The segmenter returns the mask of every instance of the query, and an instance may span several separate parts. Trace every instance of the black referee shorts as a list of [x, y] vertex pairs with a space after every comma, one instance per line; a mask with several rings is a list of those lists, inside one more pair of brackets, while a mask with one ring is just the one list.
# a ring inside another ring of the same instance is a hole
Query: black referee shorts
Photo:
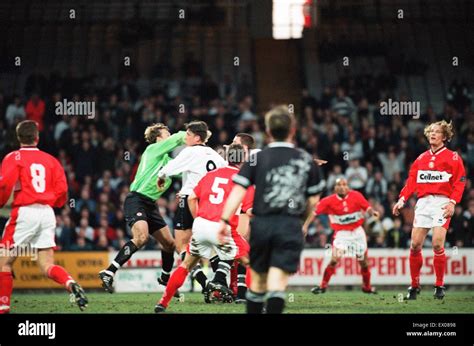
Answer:
[[189, 206], [187, 201], [188, 195], [178, 195], [178, 206], [175, 215], [174, 219], [174, 223], [175, 229], [180, 230], [184, 230], [191, 229], [193, 224], [194, 219], [190, 211]]
[[136, 222], [142, 220], [147, 222], [150, 234], [161, 229], [167, 225], [161, 215], [157, 206], [154, 201], [146, 196], [141, 194], [137, 192], [131, 191], [127, 196], [124, 202], [124, 212], [125, 220], [131, 229]]
[[282, 215], [273, 215], [269, 216], [256, 216], [251, 220], [250, 245], [250, 265], [253, 270], [259, 273], [267, 273], [270, 267], [276, 267], [290, 273], [295, 273], [299, 265], [301, 253], [303, 249], [304, 241], [302, 230], [302, 224], [299, 218]]

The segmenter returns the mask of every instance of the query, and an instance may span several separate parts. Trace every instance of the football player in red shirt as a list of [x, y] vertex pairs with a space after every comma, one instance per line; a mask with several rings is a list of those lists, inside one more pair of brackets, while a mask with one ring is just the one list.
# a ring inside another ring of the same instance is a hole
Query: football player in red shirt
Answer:
[[88, 301], [82, 289], [63, 267], [54, 264], [55, 231], [56, 221], [53, 207], [61, 208], [67, 200], [67, 183], [64, 171], [58, 160], [36, 147], [39, 140], [38, 124], [30, 119], [19, 123], [16, 128], [17, 137], [20, 143], [20, 149], [9, 153], [2, 162], [0, 184], [0, 208], [5, 205], [14, 189], [14, 196], [10, 218], [6, 224], [0, 246], [6, 250], [7, 254], [0, 257], [0, 313], [8, 313], [10, 309], [10, 299], [13, 285], [12, 274], [12, 266], [16, 258], [15, 248], [28, 245], [33, 249], [38, 249], [38, 263], [42, 272], [50, 278], [66, 288], [73, 296], [81, 311], [87, 306]]
[[446, 148], [445, 144], [451, 140], [453, 136], [452, 124], [443, 120], [430, 124], [425, 128], [424, 133], [429, 142], [430, 149], [421, 154], [410, 167], [409, 175], [404, 187], [400, 193], [398, 202], [393, 206], [393, 214], [398, 215], [400, 210], [413, 193], [417, 194], [418, 200], [415, 207], [409, 259], [410, 263], [411, 285], [408, 289], [407, 300], [415, 300], [420, 291], [420, 273], [423, 261], [422, 252], [422, 247], [428, 233], [432, 228], [432, 245], [434, 253], [433, 265], [436, 277], [434, 297], [438, 299], [443, 299], [445, 295], [444, 276], [446, 265], [446, 257], [444, 247], [447, 230], [456, 205], [460, 202], [466, 183], [465, 170], [461, 156], [456, 152]]
[[[229, 287], [232, 291], [235, 297], [235, 303], [241, 304], [246, 302], [245, 296], [249, 281], [250, 281], [250, 273], [245, 265], [236, 260], [231, 268], [230, 275], [230, 282]], [[240, 212], [237, 232], [242, 235], [246, 242], [248, 242], [249, 236], [251, 212], [251, 209], [253, 205], [253, 196], [255, 189], [253, 186], [249, 188], [249, 194], [247, 200], [247, 204], [243, 204]], [[245, 153], [245, 160], [247, 161], [252, 159], [252, 155], [253, 155], [260, 150], [255, 148], [255, 140], [252, 135], [245, 133], [237, 133], [231, 144], [237, 144], [242, 145]], [[209, 302], [205, 288], [208, 279], [202, 270], [200, 263], [194, 267], [194, 268], [191, 274], [193, 279], [197, 280], [203, 288], [203, 292], [205, 295], [205, 301]], [[209, 261], [214, 272], [218, 270], [219, 259], [218, 255], [214, 255]], [[230, 146], [226, 144], [226, 149]]]
[[313, 294], [325, 293], [331, 276], [335, 273], [336, 267], [342, 256], [348, 255], [356, 257], [361, 267], [361, 273], [363, 281], [362, 291], [365, 293], [376, 293], [375, 288], [371, 286], [370, 279], [370, 269], [368, 263], [367, 252], [367, 241], [365, 232], [362, 226], [365, 219], [365, 214], [372, 215], [378, 219], [379, 213], [373, 210], [366, 198], [360, 192], [349, 189], [346, 179], [340, 178], [336, 180], [335, 189], [335, 193], [320, 200], [315, 209], [315, 213], [309, 216], [303, 227], [304, 234], [307, 234], [309, 225], [313, 222], [316, 215], [328, 214], [331, 227], [334, 231], [333, 240], [333, 248], [331, 254], [331, 259], [324, 272], [321, 285], [315, 287], [311, 290]]
[[[239, 259], [243, 264], [248, 264], [248, 257], [249, 245], [236, 230], [239, 222], [239, 215], [237, 214], [229, 220], [231, 235], [227, 237], [226, 232], [220, 232], [220, 217], [226, 201], [234, 185], [231, 177], [239, 172], [239, 168], [245, 160], [245, 153], [243, 147], [237, 144], [232, 144], [227, 151], [229, 166], [220, 168], [207, 173], [199, 182], [188, 199], [190, 210], [195, 217], [192, 228], [192, 237], [184, 260], [180, 266], [173, 272], [163, 295], [155, 307], [155, 313], [165, 312], [176, 290], [181, 287], [190, 271], [197, 265], [201, 258], [210, 258], [214, 250], [219, 255], [219, 262], [214, 279], [206, 284], [206, 292], [210, 294], [215, 291], [220, 292], [223, 300], [232, 299], [232, 293], [226, 284], [226, 278], [235, 259]], [[248, 210], [248, 201], [251, 197], [249, 192], [242, 203]]]

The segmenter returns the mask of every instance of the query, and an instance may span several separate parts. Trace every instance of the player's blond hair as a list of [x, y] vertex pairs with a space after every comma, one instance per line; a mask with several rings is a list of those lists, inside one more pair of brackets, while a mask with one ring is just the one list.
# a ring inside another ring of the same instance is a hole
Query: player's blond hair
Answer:
[[164, 130], [168, 130], [169, 132], [169, 128], [165, 125], [161, 123], [156, 123], [147, 127], [144, 134], [144, 137], [147, 143], [156, 143], [156, 138], [161, 136], [161, 131]]
[[424, 130], [424, 134], [427, 139], [429, 139], [429, 135], [431, 130], [433, 126], [440, 126], [442, 130], [444, 137], [446, 138], [445, 141], [450, 142], [454, 135], [453, 125], [451, 120], [449, 123], [444, 120], [440, 120], [442, 121], [435, 122], [430, 124], [426, 126]]

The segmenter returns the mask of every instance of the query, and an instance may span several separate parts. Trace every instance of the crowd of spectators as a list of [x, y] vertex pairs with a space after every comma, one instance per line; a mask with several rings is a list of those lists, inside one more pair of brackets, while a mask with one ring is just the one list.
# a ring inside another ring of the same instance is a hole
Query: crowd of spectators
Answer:
[[[66, 206], [57, 212], [57, 225], [56, 236], [59, 250], [109, 250], [121, 248], [130, 238], [130, 231], [125, 223], [122, 207], [146, 143], [143, 138], [145, 127], [154, 122], [163, 122], [174, 132], [182, 129], [186, 122], [197, 119], [206, 121], [213, 133], [208, 144], [215, 149], [229, 143], [237, 132], [247, 132], [253, 134], [260, 149], [266, 145], [262, 112], [256, 112], [255, 97], [248, 77], [242, 75], [237, 83], [227, 76], [220, 82], [214, 82], [210, 76], [190, 75], [185, 71], [182, 78], [150, 79], [138, 78], [132, 73], [123, 73], [116, 82], [100, 76], [81, 78], [53, 73], [47, 78], [39, 74], [31, 75], [27, 81], [24, 94], [12, 96], [0, 91], [0, 157], [17, 148], [15, 125], [23, 119], [35, 119], [41, 126], [40, 148], [56, 156], [64, 166], [69, 184], [69, 200]], [[313, 96], [306, 90], [302, 90], [301, 104], [296, 106], [298, 123], [297, 144], [318, 158], [329, 161], [322, 168], [327, 184], [325, 194], [331, 194], [336, 178], [346, 177], [351, 188], [362, 191], [381, 215], [380, 220], [368, 219], [367, 224], [369, 247], [408, 247], [413, 217], [414, 198], [410, 199], [399, 217], [392, 217], [391, 209], [406, 178], [409, 165], [428, 147], [422, 131], [425, 125], [439, 119], [453, 120], [456, 134], [449, 146], [463, 157], [468, 175], [467, 186], [462, 203], [457, 206], [447, 237], [447, 246], [474, 247], [474, 189], [472, 185], [474, 168], [474, 117], [469, 103], [464, 98], [461, 106], [449, 99], [442, 113], [437, 113], [429, 106], [419, 119], [403, 116], [381, 115], [377, 104], [389, 97], [407, 101], [406, 95], [395, 93], [393, 83], [369, 74], [363, 76], [346, 76], [335, 86], [327, 86], [321, 95]], [[324, 247], [330, 243], [332, 234], [327, 218], [319, 216], [308, 232], [307, 247]], [[95, 102], [95, 117], [57, 114], [55, 104], [64, 100]], [[166, 222], [172, 227], [172, 218], [176, 209], [175, 192], [180, 188], [177, 180], [157, 203]], [[153, 249], [158, 245], [151, 240], [146, 248]], [[382, 85], [377, 90], [373, 85]]]

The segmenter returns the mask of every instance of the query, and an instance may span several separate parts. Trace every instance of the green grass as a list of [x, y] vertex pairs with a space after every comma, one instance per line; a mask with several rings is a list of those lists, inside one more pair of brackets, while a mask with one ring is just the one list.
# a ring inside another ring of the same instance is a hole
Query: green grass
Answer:
[[[474, 291], [448, 291], [444, 300], [440, 301], [433, 298], [431, 289], [427, 289], [414, 301], [399, 302], [398, 295], [406, 292], [402, 291], [382, 291], [377, 295], [367, 295], [357, 291], [330, 291], [322, 295], [314, 295], [308, 292], [298, 291], [289, 291], [286, 307], [286, 313], [474, 313]], [[117, 293], [113, 294], [93, 292], [88, 294], [89, 305], [85, 313], [152, 313], [156, 300], [162, 295], [143, 293]], [[80, 313], [78, 307], [69, 303], [67, 293], [43, 293], [15, 293], [12, 298], [12, 313]], [[185, 293], [181, 301], [174, 298], [168, 309], [168, 313], [244, 313], [245, 309], [244, 305], [228, 304], [205, 304], [200, 293]]]

